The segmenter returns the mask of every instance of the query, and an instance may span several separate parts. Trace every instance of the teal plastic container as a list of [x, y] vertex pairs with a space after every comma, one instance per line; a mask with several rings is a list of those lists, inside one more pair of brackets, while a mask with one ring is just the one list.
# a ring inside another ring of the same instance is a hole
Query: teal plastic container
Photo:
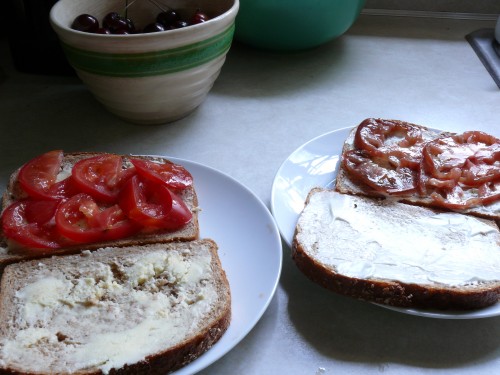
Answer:
[[283, 50], [297, 50], [315, 47], [334, 39], [346, 32], [358, 17], [367, 0], [240, 0], [240, 7], [236, 22], [235, 39], [240, 42], [264, 49]]

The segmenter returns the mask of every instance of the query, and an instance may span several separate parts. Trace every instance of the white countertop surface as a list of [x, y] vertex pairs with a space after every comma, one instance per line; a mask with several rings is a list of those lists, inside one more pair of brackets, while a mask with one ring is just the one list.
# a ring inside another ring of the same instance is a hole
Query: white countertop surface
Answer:
[[[275, 173], [291, 152], [310, 139], [333, 130], [358, 124], [367, 117], [394, 118], [455, 132], [474, 129], [481, 130], [500, 136], [500, 91], [464, 37], [471, 31], [494, 26], [494, 21], [392, 17], [363, 15], [349, 32], [337, 40], [313, 50], [285, 54], [261, 51], [234, 43], [221, 73], [206, 101], [190, 116], [172, 124], [160, 126], [139, 126], [126, 123], [108, 114], [75, 77], [53, 77], [22, 74], [14, 70], [5, 39], [0, 39], [0, 183], [5, 185], [11, 171], [19, 165], [44, 151], [55, 149], [167, 155], [199, 162], [228, 174], [245, 185], [269, 206], [271, 187]], [[290, 249], [284, 244], [282, 277], [276, 293], [263, 317], [243, 341], [225, 356], [202, 372], [206, 374], [424, 374], [493, 374], [500, 369], [500, 317], [471, 320], [444, 320], [405, 315], [370, 304], [335, 295], [310, 282], [297, 270], [290, 257]]]

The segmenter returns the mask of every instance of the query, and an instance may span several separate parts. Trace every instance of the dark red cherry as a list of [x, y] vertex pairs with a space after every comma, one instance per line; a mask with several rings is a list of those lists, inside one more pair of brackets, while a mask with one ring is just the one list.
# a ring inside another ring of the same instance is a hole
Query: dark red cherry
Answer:
[[109, 12], [111, 13], [106, 14], [102, 21], [102, 26], [111, 30], [116, 20], [120, 18], [120, 15], [116, 12]]
[[134, 25], [133, 21], [129, 18], [125, 18], [125, 19], [127, 26], [127, 30], [131, 33], [135, 33], [136, 31], [135, 25]]
[[190, 25], [187, 21], [183, 20], [181, 20], [177, 21], [174, 25], [174, 28], [182, 28], [186, 27]]
[[208, 20], [208, 16], [204, 13], [198, 10], [193, 16], [191, 19], [191, 24], [197, 24], [205, 22]]
[[102, 27], [98, 28], [95, 32], [95, 33], [100, 34], [111, 34], [110, 30], [106, 28]]
[[167, 29], [173, 27], [174, 25], [180, 18], [179, 14], [174, 10], [173, 9], [169, 9], [169, 10], [159, 13], [156, 18], [156, 21], [161, 24]]
[[156, 32], [165, 31], [165, 29], [162, 24], [159, 23], [159, 22], [155, 22], [147, 25], [143, 30], [144, 33], [151, 33]]
[[71, 26], [72, 29], [84, 32], [94, 33], [95, 32], [99, 29], [99, 24], [98, 20], [94, 17], [88, 14], [81, 14], [75, 18]]
[[106, 15], [103, 20], [103, 27], [109, 29], [112, 34], [122, 34], [126, 33], [127, 34], [132, 33], [136, 30], [131, 20], [121, 16], [115, 12], [111, 12]]

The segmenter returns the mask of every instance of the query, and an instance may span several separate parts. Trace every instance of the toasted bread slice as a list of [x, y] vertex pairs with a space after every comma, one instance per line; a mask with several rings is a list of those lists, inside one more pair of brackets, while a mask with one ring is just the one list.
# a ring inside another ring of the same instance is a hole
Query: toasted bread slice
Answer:
[[135, 374], [139, 373], [164, 374], [179, 368], [194, 360], [219, 340], [229, 326], [231, 314], [231, 298], [229, 285], [218, 256], [215, 241], [201, 240], [120, 248], [107, 248], [92, 252], [85, 251], [79, 255], [62, 256], [18, 263], [7, 266], [2, 277], [0, 299], [0, 371], [12, 373], [51, 374], [93, 374], [112, 373]]
[[[154, 243], [166, 243], [174, 241], [190, 241], [199, 238], [198, 205], [198, 200], [195, 187], [191, 186], [183, 191], [180, 196], [192, 213], [192, 219], [187, 225], [180, 229], [175, 231], [157, 231], [150, 233], [140, 233], [134, 236], [113, 241], [79, 245], [61, 249], [51, 250], [47, 252], [40, 251], [35, 253], [27, 252], [22, 248], [15, 245], [9, 244], [5, 237], [0, 236], [0, 272], [5, 265], [19, 261], [39, 258], [44, 256], [71, 254], [77, 253], [82, 249], [93, 250], [108, 246], [120, 247], [142, 245]], [[20, 168], [10, 176], [7, 188], [3, 195], [2, 204], [2, 211], [14, 201], [25, 198], [26, 195], [19, 186], [18, 179], [17, 179]], [[65, 153], [63, 162], [60, 174], [62, 179], [71, 173], [71, 168], [74, 164], [83, 159], [99, 155], [99, 153], [90, 153], [83, 152], [79, 153]], [[168, 162], [168, 160], [158, 157], [138, 156], [134, 156], [134, 158], [141, 158], [154, 161], [163, 162]], [[129, 166], [128, 156], [123, 156], [124, 160], [124, 166]]]
[[313, 281], [335, 292], [360, 299], [393, 306], [444, 309], [475, 309], [498, 303], [500, 295], [500, 234], [495, 222], [456, 213], [438, 211], [427, 208], [399, 203], [391, 200], [341, 194], [337, 192], [318, 188], [311, 191], [298, 221], [293, 242], [293, 258], [299, 269]]
[[[384, 195], [372, 189], [364, 183], [352, 178], [340, 162], [340, 166], [335, 181], [335, 188], [338, 192], [346, 194], [360, 195], [370, 197], [384, 197]], [[464, 209], [459, 212], [493, 220], [500, 221], [500, 200], [489, 205]], [[417, 195], [419, 193], [412, 193], [414, 194], [401, 196], [390, 196], [391, 199], [404, 203], [434, 208], [443, 208], [437, 206], [434, 200], [429, 197]], [[420, 128], [424, 139], [429, 140], [442, 136], [449, 136], [454, 134], [449, 132], [443, 132], [419, 125], [404, 122], [396, 120], [391, 120], [391, 122], [398, 122], [408, 124], [412, 126]], [[342, 152], [354, 149], [354, 139], [357, 127], [354, 127], [344, 142]]]

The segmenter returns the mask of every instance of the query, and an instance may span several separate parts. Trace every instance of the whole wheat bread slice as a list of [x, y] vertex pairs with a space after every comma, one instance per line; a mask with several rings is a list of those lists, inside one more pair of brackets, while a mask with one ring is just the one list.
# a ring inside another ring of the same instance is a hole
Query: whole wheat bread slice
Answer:
[[103, 373], [138, 374], [164, 374], [179, 368], [197, 358], [219, 340], [228, 327], [231, 315], [231, 299], [229, 285], [218, 256], [216, 243], [209, 239], [121, 248], [107, 248], [75, 255], [54, 257], [17, 263], [6, 267], [1, 280], [0, 301], [0, 372], [19, 374], [99, 374]]
[[479, 308], [498, 303], [500, 296], [500, 234], [495, 222], [460, 214], [433, 210], [428, 208], [404, 204], [389, 200], [342, 194], [320, 188], [311, 190], [297, 224], [293, 242], [293, 259], [298, 267], [308, 278], [324, 287], [340, 294], [377, 303], [405, 307], [466, 310]]
[[[75, 246], [62, 249], [50, 250], [45, 253], [41, 251], [36, 253], [26, 253], [23, 248], [10, 245], [7, 240], [3, 235], [0, 227], [0, 272], [8, 264], [23, 260], [34, 259], [54, 255], [74, 254], [79, 252], [83, 248], [89, 250], [98, 249], [107, 246], [113, 246], [117, 247], [141, 245], [156, 243], [166, 243], [174, 241], [190, 241], [199, 238], [198, 205], [198, 199], [194, 184], [179, 194], [190, 210], [192, 214], [192, 220], [185, 226], [179, 230], [175, 231], [159, 231], [152, 233], [140, 233], [132, 237], [111, 241], [113, 242], [102, 242]], [[2, 197], [2, 211], [13, 202], [26, 197], [19, 185], [17, 178], [20, 168], [12, 173], [9, 179], [8, 185]], [[61, 169], [61, 174], [69, 174], [72, 166], [80, 160], [100, 155], [99, 153], [93, 153], [82, 152], [78, 153], [65, 153]], [[160, 157], [136, 156], [132, 157], [139, 158], [160, 162], [169, 162], [168, 160]], [[130, 166], [129, 157], [131, 156], [123, 155], [124, 163], [124, 167]]]
[[[354, 179], [343, 167], [341, 162], [335, 181], [335, 188], [339, 193], [350, 194], [382, 198], [384, 195], [374, 190], [362, 182]], [[459, 211], [463, 213], [493, 220], [500, 221], [500, 200], [489, 205], [470, 208]], [[400, 196], [385, 196], [403, 203], [404, 203], [434, 208], [438, 208], [433, 200], [429, 197], [421, 196], [416, 193], [410, 195]], [[428, 141], [441, 136], [449, 136], [455, 133], [443, 132], [420, 125], [410, 123], [397, 120], [390, 120], [390, 122], [407, 124], [421, 129], [423, 138]], [[350, 132], [343, 144], [342, 153], [355, 148], [354, 141], [357, 125]]]

